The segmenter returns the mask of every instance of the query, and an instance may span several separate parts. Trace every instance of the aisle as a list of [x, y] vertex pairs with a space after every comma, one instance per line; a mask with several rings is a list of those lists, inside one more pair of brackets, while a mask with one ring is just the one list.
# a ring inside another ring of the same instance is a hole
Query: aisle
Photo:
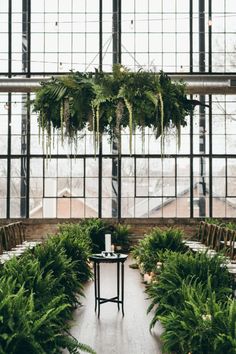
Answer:
[[[74, 324], [72, 324], [71, 332], [80, 342], [88, 344], [99, 354], [157, 354], [161, 353], [160, 344], [161, 325], [156, 325], [155, 330], [149, 333], [149, 325], [151, 317], [146, 315], [146, 311], [148, 304], [147, 296], [144, 292], [144, 287], [140, 280], [142, 280], [138, 270], [131, 269], [128, 265], [132, 262], [129, 258], [125, 263], [125, 315], [123, 318], [121, 312], [117, 312], [117, 305], [112, 303], [108, 303], [101, 305], [100, 319], [98, 319], [94, 309], [94, 285], [93, 281], [89, 282], [85, 287], [85, 293], [86, 297], [83, 301], [83, 306], [75, 311], [74, 316]], [[114, 291], [116, 288], [116, 265], [112, 264], [101, 264], [101, 295], [105, 297], [114, 296]]]

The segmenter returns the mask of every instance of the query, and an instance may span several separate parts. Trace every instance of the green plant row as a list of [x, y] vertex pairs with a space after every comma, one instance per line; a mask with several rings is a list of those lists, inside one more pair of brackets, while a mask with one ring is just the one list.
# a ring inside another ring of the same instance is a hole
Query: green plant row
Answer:
[[[225, 265], [223, 256], [219, 255], [210, 258], [207, 254], [187, 252], [182, 242], [182, 233], [176, 229], [165, 230], [155, 229], [146, 236], [132, 252], [138, 263], [144, 270], [150, 272], [154, 275], [151, 283], [147, 287], [147, 292], [151, 301], [148, 312], [152, 311], [153, 317], [150, 325], [151, 329], [159, 319], [165, 328], [162, 336], [164, 353], [193, 354], [202, 354], [227, 353], [232, 354], [236, 352], [236, 303], [233, 297], [233, 281]], [[157, 264], [161, 265], [161, 271]]]
[[14, 258], [4, 264], [0, 271], [0, 354], [47, 354], [60, 353], [62, 348], [66, 348], [71, 353], [77, 353], [83, 351], [95, 353], [90, 347], [80, 343], [68, 333], [68, 321], [71, 317], [72, 311], [79, 302], [79, 298], [83, 293], [83, 282], [91, 277], [91, 272], [87, 260], [91, 252], [91, 241], [86, 239], [79, 228], [67, 225], [57, 236], [51, 237], [43, 244], [25, 252], [20, 258]]
[[[125, 224], [120, 224], [120, 223], [112, 225], [105, 221], [101, 219], [95, 218], [90, 219], [86, 219], [79, 223], [77, 227], [81, 229], [82, 233], [91, 241], [92, 252], [97, 253], [105, 250], [105, 234], [107, 233], [111, 234], [112, 243], [116, 246], [120, 246], [122, 250], [128, 251], [129, 247], [129, 241], [128, 237], [130, 233], [130, 226]], [[66, 227], [66, 225], [63, 225], [63, 231]]]
[[156, 270], [156, 266], [157, 262], [162, 261], [162, 253], [168, 250], [171, 251], [185, 252], [187, 249], [183, 242], [183, 234], [182, 230], [170, 228], [166, 230], [163, 230], [157, 227], [152, 229], [150, 233], [144, 236], [144, 238], [135, 246], [133, 248], [131, 252], [136, 261], [141, 269], [144, 273], [149, 272], [153, 272]]
[[213, 291], [211, 280], [209, 276], [207, 284], [199, 282], [198, 280], [187, 281], [183, 281], [180, 290], [182, 298], [182, 306], [177, 309], [171, 307], [171, 311], [167, 314], [159, 317], [165, 329], [162, 338], [164, 345], [163, 349], [164, 353], [178, 353], [182, 354], [186, 353], [199, 354], [221, 354], [223, 353], [232, 354], [236, 353], [236, 302], [233, 298], [225, 296], [225, 300], [219, 301], [217, 298], [217, 291]]
[[20, 258], [14, 258], [7, 262], [0, 270], [0, 354], [51, 354], [61, 352], [61, 348], [65, 348], [71, 353], [77, 353], [81, 351], [94, 352], [90, 347], [80, 343], [68, 333], [68, 321], [71, 317], [72, 311], [80, 302], [80, 298], [83, 294], [83, 283], [92, 276], [88, 261], [89, 256], [94, 252], [99, 252], [105, 249], [105, 233], [110, 232], [114, 243], [122, 245], [123, 248], [128, 245], [129, 226], [119, 224], [112, 226], [99, 219], [89, 219], [77, 224], [68, 223], [59, 225], [57, 235], [49, 237], [43, 244], [25, 252]]

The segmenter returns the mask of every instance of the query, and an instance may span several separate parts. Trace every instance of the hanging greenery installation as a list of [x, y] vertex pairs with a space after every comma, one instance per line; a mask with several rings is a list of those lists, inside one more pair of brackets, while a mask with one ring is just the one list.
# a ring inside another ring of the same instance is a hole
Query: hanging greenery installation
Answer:
[[97, 70], [93, 73], [83, 73], [77, 72], [51, 79], [42, 83], [33, 102], [33, 110], [38, 113], [38, 123], [43, 135], [46, 131], [47, 142], [51, 142], [51, 135], [55, 129], [60, 130], [62, 139], [67, 137], [76, 141], [79, 134], [87, 128], [94, 133], [95, 152], [99, 143], [101, 134], [107, 133], [111, 139], [119, 138], [123, 128], [129, 127], [130, 142], [129, 147], [132, 154], [132, 140], [133, 132], [138, 129], [143, 132], [146, 127], [151, 128], [156, 138], [161, 137], [161, 142], [169, 129], [175, 128], [179, 138], [181, 128], [187, 124], [186, 118], [197, 104], [187, 98], [185, 84], [181, 82], [172, 82], [169, 76], [162, 72], [158, 73], [145, 71], [131, 72], [120, 65], [114, 65], [112, 73], [104, 73]]

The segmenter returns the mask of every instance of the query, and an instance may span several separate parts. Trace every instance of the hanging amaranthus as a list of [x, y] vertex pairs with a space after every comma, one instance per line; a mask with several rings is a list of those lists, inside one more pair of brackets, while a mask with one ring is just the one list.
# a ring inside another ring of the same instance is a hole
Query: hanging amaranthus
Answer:
[[164, 149], [164, 132], [165, 134], [164, 129], [164, 107], [163, 103], [162, 94], [160, 93], [159, 92], [158, 97], [160, 104], [160, 112], [161, 128], [161, 153], [163, 153]]
[[124, 99], [125, 103], [129, 113], [129, 143], [130, 154], [132, 154], [132, 145], [133, 129], [133, 108], [131, 103], [125, 98]]
[[99, 146], [99, 134], [100, 134], [99, 130], [99, 126], [100, 122], [99, 123], [100, 115], [100, 105], [97, 106], [96, 115], [96, 139], [97, 149]]
[[96, 118], [95, 120], [96, 116], [96, 112], [94, 104], [94, 101], [91, 105], [92, 111], [92, 123], [93, 139], [94, 153], [96, 157], [96, 145], [97, 147], [96, 140]]
[[61, 143], [63, 146], [64, 142], [64, 101], [62, 101], [60, 107], [60, 123], [61, 139]]
[[66, 132], [69, 134], [66, 134], [70, 136], [70, 113], [69, 98], [67, 97], [65, 97], [64, 102], [63, 119], [65, 124]]
[[[116, 119], [115, 136], [118, 138], [120, 136], [121, 122], [124, 111], [124, 102], [123, 104], [122, 100], [119, 100], [117, 105], [116, 112]], [[119, 150], [119, 156], [121, 152], [120, 140], [119, 138], [119, 146], [118, 144]]]

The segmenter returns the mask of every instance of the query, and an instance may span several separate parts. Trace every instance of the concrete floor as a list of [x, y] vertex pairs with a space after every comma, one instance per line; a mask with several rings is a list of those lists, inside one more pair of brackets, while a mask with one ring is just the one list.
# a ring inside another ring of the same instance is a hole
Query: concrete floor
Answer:
[[[94, 282], [90, 281], [85, 287], [85, 292], [86, 298], [82, 299], [83, 305], [74, 312], [74, 319], [70, 333], [82, 343], [88, 344], [99, 354], [157, 354], [161, 353], [161, 349], [160, 336], [162, 332], [162, 328], [160, 324], [156, 325], [150, 334], [149, 329], [149, 324], [152, 316], [145, 313], [149, 303], [147, 296], [144, 292], [145, 288], [138, 270], [130, 269], [129, 264], [133, 262], [128, 258], [125, 264], [125, 303], [124, 307], [125, 315], [123, 318], [121, 311], [117, 312], [117, 304], [111, 303], [106, 303], [101, 305], [100, 320], [94, 310]], [[112, 264], [101, 264], [101, 297], [111, 297], [116, 295], [116, 265]]]

